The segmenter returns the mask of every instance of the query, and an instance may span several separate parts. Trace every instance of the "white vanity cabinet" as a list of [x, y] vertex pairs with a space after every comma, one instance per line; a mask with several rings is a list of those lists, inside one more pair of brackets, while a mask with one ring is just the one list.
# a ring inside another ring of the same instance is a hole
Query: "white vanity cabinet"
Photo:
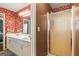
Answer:
[[14, 38], [10, 37], [8, 37], [7, 40], [7, 49], [8, 49], [14, 53], [19, 56], [31, 56], [31, 42], [26, 41]]

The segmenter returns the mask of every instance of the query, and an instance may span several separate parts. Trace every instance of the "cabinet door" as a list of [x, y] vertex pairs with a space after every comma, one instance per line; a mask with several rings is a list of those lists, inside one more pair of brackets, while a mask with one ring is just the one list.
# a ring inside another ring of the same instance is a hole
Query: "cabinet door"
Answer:
[[12, 50], [13, 46], [13, 44], [11, 43], [13, 43], [10, 37], [9, 39], [8, 37], [7, 42], [7, 48], [11, 50]]
[[31, 47], [29, 46], [23, 46], [23, 56], [31, 56]]
[[17, 40], [15, 44], [16, 44], [15, 50], [16, 49], [15, 53], [20, 56], [22, 56], [22, 52], [23, 48], [21, 43], [23, 43], [21, 41]]
[[9, 39], [9, 38], [7, 38], [7, 48], [9, 48], [9, 42], [10, 44]]
[[22, 51], [23, 55], [24, 56], [30, 56], [31, 54], [31, 43], [30, 42], [22, 41], [23, 49], [23, 53]]
[[31, 56], [31, 47], [29, 46], [25, 48], [28, 50], [24, 50], [28, 53], [24, 53], [26, 54], [24, 55]]
[[16, 39], [13, 39], [12, 37], [12, 47], [13, 45], [12, 51], [15, 52], [17, 51], [16, 47], [16, 43], [17, 43]]

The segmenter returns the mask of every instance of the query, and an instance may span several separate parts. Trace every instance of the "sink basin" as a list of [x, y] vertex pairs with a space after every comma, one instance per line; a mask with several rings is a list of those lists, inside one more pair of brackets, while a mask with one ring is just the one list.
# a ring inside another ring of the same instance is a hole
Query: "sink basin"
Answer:
[[28, 42], [32, 41], [30, 39], [30, 35], [29, 34], [17, 33], [10, 33], [12, 34], [7, 34], [7, 37], [10, 37], [22, 40], [26, 41], [30, 41]]

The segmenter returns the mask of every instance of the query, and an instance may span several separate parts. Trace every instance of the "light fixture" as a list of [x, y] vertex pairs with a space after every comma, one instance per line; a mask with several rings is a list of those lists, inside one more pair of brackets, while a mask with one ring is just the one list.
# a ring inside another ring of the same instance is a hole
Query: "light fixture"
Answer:
[[26, 10], [21, 12], [20, 11], [19, 16], [22, 16], [29, 13], [29, 10]]

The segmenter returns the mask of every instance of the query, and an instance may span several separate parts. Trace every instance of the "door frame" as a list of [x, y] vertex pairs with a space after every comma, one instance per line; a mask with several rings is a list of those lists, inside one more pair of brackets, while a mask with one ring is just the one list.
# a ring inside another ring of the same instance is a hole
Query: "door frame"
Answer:
[[32, 34], [31, 39], [32, 37], [31, 44], [31, 54], [32, 56], [36, 56], [36, 3], [32, 3], [31, 6], [32, 10], [30, 11], [32, 12], [31, 15], [31, 36]]
[[0, 13], [3, 17], [4, 18], [0, 18], [3, 20], [3, 50], [7, 49], [5, 47], [5, 14], [4, 13]]
[[75, 21], [74, 23], [75, 17], [74, 13], [75, 7], [76, 6], [72, 6], [72, 10], [71, 13], [72, 11], [71, 22], [71, 27], [72, 31], [71, 29], [72, 33], [72, 56], [74, 56], [74, 52], [75, 44], [75, 26], [74, 28], [75, 24]]
[[75, 33], [76, 29], [76, 23], [77, 19], [76, 21], [77, 18], [75, 16], [75, 12], [78, 8], [79, 11], [79, 7], [75, 6], [72, 6], [72, 19], [71, 23], [72, 27], [72, 56], [75, 56], [75, 41], [76, 35], [75, 37], [76, 33], [75, 35], [76, 31]]

